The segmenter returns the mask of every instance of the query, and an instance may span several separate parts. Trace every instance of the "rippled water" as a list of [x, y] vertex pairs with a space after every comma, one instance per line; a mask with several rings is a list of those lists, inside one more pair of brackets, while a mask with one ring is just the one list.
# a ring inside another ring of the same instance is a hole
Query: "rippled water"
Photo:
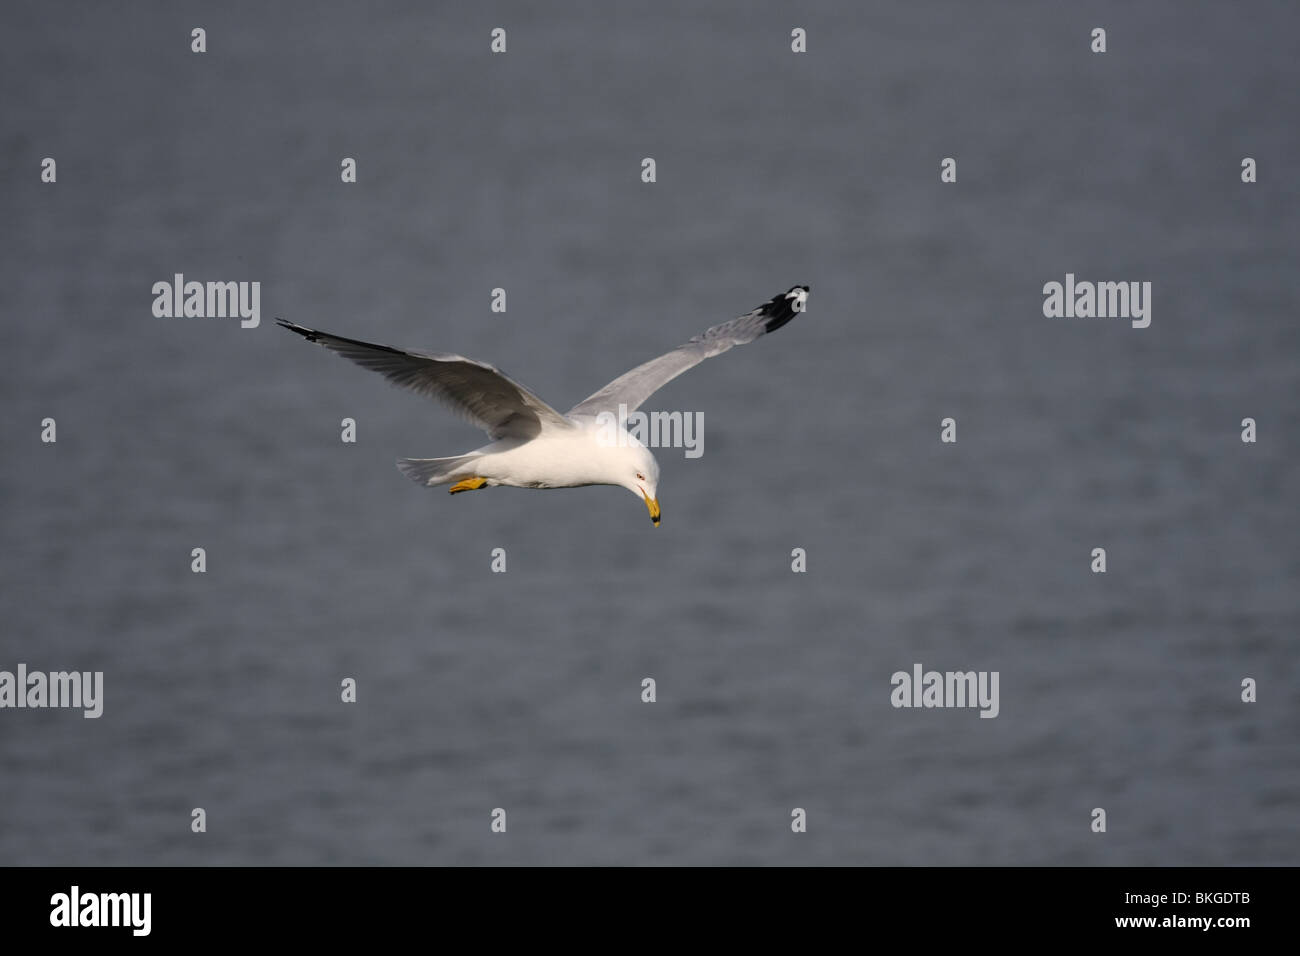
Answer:
[[[0, 232], [3, 541], [0, 668], [104, 670], [106, 713], [0, 710], [0, 861], [8, 863], [549, 863], [1262, 864], [1300, 859], [1297, 453], [1297, 73], [1293, 6], [1147, 3], [1077, 11], [1051, 5], [900, 4], [884, 10], [769, 4], [428, 8], [410, 3], [348, 13], [290, 4], [204, 11], [7, 4], [1, 16], [5, 229]], [[435, 408], [274, 328], [272, 315], [362, 338], [491, 360], [564, 409], [615, 375], [796, 283], [812, 285], [809, 314], [776, 335], [685, 375], [658, 394], [654, 407], [704, 412], [704, 456], [661, 449], [663, 527], [623, 490], [424, 492], [401, 477], [392, 460], [471, 450], [482, 436]], [[174, 275], [262, 282], [262, 325], [152, 317], [150, 286]], [[1152, 324], [1043, 318], [1041, 286], [1065, 276], [1153, 282]], [[925, 667], [1000, 671], [1000, 715], [890, 707], [890, 674]], [[1088, 30], [1106, 25], [1111, 52], [1089, 54]], [[508, 28], [508, 54], [488, 54], [489, 29]], [[807, 27], [809, 53], [789, 53], [791, 27]], [[207, 27], [208, 53], [189, 53], [189, 29]], [[358, 159], [359, 183], [339, 183], [341, 157]], [[57, 185], [37, 181], [42, 157], [58, 159]], [[508, 834], [488, 832], [492, 807], [508, 809]], [[943, 156], [958, 158], [958, 183], [938, 182]], [[1244, 155], [1258, 159], [1259, 183], [1238, 181]], [[1259, 680], [1259, 703], [1238, 701], [1244, 676]], [[789, 832], [794, 806], [808, 809], [809, 833]], [[1107, 548], [1108, 573], [1089, 573], [1092, 548]], [[357, 704], [339, 702], [342, 677], [357, 678]], [[357, 444], [338, 441], [342, 417], [357, 419]], [[955, 446], [937, 440], [945, 416], [959, 422]], [[58, 443], [39, 443], [42, 418], [57, 419]], [[488, 311], [494, 287], [508, 289], [508, 313]], [[208, 573], [190, 573], [191, 548], [206, 548]], [[190, 833], [191, 808], [207, 810], [208, 833]], [[1245, 416], [1258, 419], [1258, 443], [1238, 440]], [[506, 549], [508, 573], [489, 573], [492, 548]], [[1088, 831], [1096, 806], [1108, 809], [1108, 833]], [[639, 182], [644, 156], [657, 159], [657, 183]], [[790, 573], [793, 548], [807, 549], [808, 573]], [[640, 702], [644, 676], [657, 679], [657, 703]]]

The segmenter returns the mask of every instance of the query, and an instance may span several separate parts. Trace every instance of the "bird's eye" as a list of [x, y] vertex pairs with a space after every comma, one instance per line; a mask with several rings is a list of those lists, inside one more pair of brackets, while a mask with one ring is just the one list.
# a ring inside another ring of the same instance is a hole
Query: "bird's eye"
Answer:
[[645, 480], [645, 479], [644, 475], [639, 472], [636, 475], [636, 476], [638, 480]]

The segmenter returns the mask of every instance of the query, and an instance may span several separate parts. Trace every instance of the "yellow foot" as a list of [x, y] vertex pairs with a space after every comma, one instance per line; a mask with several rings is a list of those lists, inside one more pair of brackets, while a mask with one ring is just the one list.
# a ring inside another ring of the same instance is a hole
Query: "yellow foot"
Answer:
[[449, 494], [455, 494], [459, 492], [474, 490], [478, 490], [487, 483], [487, 479], [482, 477], [473, 477], [461, 481], [452, 486], [449, 490]]

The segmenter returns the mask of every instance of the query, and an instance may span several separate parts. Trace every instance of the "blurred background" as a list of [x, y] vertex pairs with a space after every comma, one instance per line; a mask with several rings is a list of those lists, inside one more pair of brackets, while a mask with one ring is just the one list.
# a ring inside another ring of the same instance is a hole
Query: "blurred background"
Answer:
[[[826, 3], [310, 4], [6, 3], [0, 15], [1, 256], [0, 669], [104, 671], [104, 717], [50, 709], [0, 711], [0, 864], [1293, 864], [1300, 862], [1298, 413], [1297, 9], [1292, 3], [881, 4]], [[704, 412], [704, 456], [661, 448], [661, 529], [625, 490], [426, 492], [396, 472], [394, 459], [459, 454], [485, 439], [441, 409], [274, 327], [273, 316], [376, 342], [462, 353], [500, 366], [562, 411], [623, 371], [798, 283], [813, 287], [806, 318], [673, 381], [647, 408]], [[1000, 715], [890, 707], [890, 675], [918, 662], [931, 669], [1000, 671]], [[1153, 283], [1152, 324], [1043, 318], [1043, 283], [1078, 278]], [[151, 287], [179, 272], [194, 280], [261, 281], [262, 321], [154, 318]], [[508, 834], [489, 833], [492, 808], [508, 810]], [[507, 29], [508, 53], [489, 53], [490, 30]], [[1240, 702], [1243, 677], [1259, 681], [1259, 703]], [[1093, 547], [1107, 548], [1108, 573], [1089, 572]], [[1092, 808], [1108, 810], [1108, 833], [1090, 833]], [[42, 158], [57, 159], [57, 184], [39, 182]], [[959, 442], [940, 444], [939, 421], [951, 415]], [[358, 183], [340, 183], [342, 158], [357, 159]], [[492, 548], [506, 549], [508, 573], [489, 573]], [[790, 833], [794, 806], [807, 808], [808, 833]], [[57, 444], [40, 443], [42, 418], [57, 419]], [[958, 160], [958, 182], [940, 183], [942, 158]], [[1258, 184], [1240, 182], [1244, 156], [1258, 161]], [[189, 832], [193, 807], [207, 810], [208, 833]], [[342, 418], [358, 421], [357, 444], [339, 441]], [[1242, 418], [1258, 420], [1258, 443], [1241, 443]], [[340, 703], [342, 678], [357, 679], [358, 702]], [[792, 28], [807, 29], [807, 54], [790, 52]], [[791, 573], [791, 549], [807, 549], [807, 574]], [[207, 574], [190, 572], [193, 547], [207, 549]], [[489, 311], [494, 287], [507, 289], [508, 312]], [[657, 160], [657, 183], [641, 183], [642, 158]], [[1089, 51], [1096, 26], [1106, 28], [1108, 53]], [[657, 703], [640, 702], [645, 676], [657, 679]]]

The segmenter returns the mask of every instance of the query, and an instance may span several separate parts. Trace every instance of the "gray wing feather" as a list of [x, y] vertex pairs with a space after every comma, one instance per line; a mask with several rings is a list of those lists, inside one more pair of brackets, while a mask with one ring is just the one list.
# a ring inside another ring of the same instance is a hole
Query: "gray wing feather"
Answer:
[[712, 327], [676, 349], [632, 369], [581, 402], [569, 411], [570, 416], [594, 416], [606, 411], [616, 414], [621, 404], [630, 412], [642, 405], [653, 393], [678, 376], [706, 359], [752, 341], [785, 325], [803, 310], [809, 286], [794, 286], [788, 292], [779, 294], [763, 305], [744, 315]]
[[364, 367], [383, 375], [395, 384], [439, 401], [496, 439], [511, 437], [525, 439], [535, 438], [544, 428], [572, 428], [573, 424], [527, 389], [492, 366], [453, 354], [416, 352], [354, 340], [307, 328], [282, 320], [277, 320], [280, 325]]

